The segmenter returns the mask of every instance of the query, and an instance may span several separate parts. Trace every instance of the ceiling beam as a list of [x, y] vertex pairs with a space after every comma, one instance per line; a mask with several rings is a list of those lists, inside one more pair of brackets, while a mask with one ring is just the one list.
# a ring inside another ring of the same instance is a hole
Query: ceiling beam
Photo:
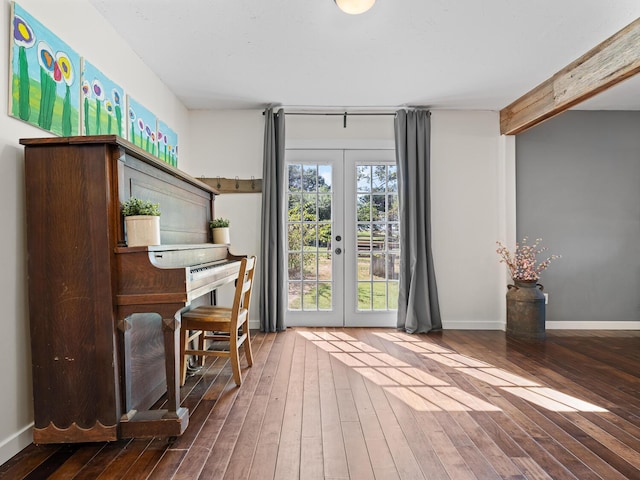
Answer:
[[500, 111], [500, 129], [502, 134], [513, 135], [520, 133], [560, 113], [618, 83], [640, 72], [640, 17], [612, 36]]

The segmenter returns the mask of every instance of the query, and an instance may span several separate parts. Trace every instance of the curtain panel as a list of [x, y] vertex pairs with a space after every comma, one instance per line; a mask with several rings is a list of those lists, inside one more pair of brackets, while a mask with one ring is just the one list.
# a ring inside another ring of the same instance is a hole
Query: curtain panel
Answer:
[[435, 275], [431, 250], [430, 185], [430, 112], [426, 110], [398, 110], [395, 120], [396, 158], [398, 169], [399, 207], [401, 248], [397, 328], [410, 333], [424, 333], [442, 328]]
[[265, 126], [264, 143], [262, 209], [261, 236], [261, 249], [259, 261], [259, 268], [261, 284], [259, 305], [260, 319], [260, 329], [264, 332], [276, 332], [285, 330], [284, 319], [287, 298], [286, 275], [284, 268], [284, 247], [285, 241], [283, 237], [284, 205], [284, 194], [285, 114], [282, 108], [275, 115], [272, 108], [268, 108], [265, 112]]

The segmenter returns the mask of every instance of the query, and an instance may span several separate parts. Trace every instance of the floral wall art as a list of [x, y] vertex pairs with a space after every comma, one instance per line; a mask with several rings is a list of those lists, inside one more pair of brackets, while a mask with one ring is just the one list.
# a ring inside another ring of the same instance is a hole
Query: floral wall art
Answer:
[[126, 137], [126, 118], [124, 102], [124, 89], [111, 80], [87, 60], [83, 59], [82, 72], [82, 89], [81, 93], [82, 107], [81, 115], [82, 121], [82, 135], [115, 134], [122, 137]]
[[132, 97], [128, 96], [128, 138], [130, 142], [153, 155], [157, 155], [157, 117], [141, 104], [134, 100]]
[[163, 122], [158, 119], [157, 141], [158, 139], [158, 151], [157, 156], [165, 162], [177, 168], [178, 156], [178, 135]]
[[78, 114], [79, 100], [80, 56], [65, 43], [16, 3], [13, 3], [11, 30], [10, 92], [9, 115], [56, 134], [66, 136], [78, 134], [79, 127]]

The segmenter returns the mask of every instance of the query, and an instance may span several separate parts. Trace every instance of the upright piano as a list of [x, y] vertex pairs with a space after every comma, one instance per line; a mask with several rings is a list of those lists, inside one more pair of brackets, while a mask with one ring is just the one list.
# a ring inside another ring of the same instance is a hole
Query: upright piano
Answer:
[[[120, 137], [110, 136], [21, 139], [25, 154], [29, 311], [32, 357], [35, 443], [109, 441], [121, 438], [182, 435], [188, 424], [188, 411], [180, 406], [178, 342], [181, 312], [194, 304], [211, 302], [211, 291], [237, 278], [241, 257], [231, 254], [227, 245], [213, 245], [208, 224], [213, 215], [216, 190], [155, 158]], [[133, 196], [160, 203], [161, 246], [128, 247], [119, 204]]]

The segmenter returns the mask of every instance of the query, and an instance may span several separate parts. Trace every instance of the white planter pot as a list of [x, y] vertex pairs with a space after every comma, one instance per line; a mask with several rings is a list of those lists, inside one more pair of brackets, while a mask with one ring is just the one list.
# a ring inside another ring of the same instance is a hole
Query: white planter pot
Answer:
[[230, 244], [230, 238], [229, 227], [224, 227], [220, 228], [212, 228], [213, 236], [213, 244]]
[[127, 246], [132, 247], [139, 246], [160, 245], [160, 216], [148, 216], [140, 215], [138, 216], [129, 216], [125, 217], [125, 226], [127, 238]]

